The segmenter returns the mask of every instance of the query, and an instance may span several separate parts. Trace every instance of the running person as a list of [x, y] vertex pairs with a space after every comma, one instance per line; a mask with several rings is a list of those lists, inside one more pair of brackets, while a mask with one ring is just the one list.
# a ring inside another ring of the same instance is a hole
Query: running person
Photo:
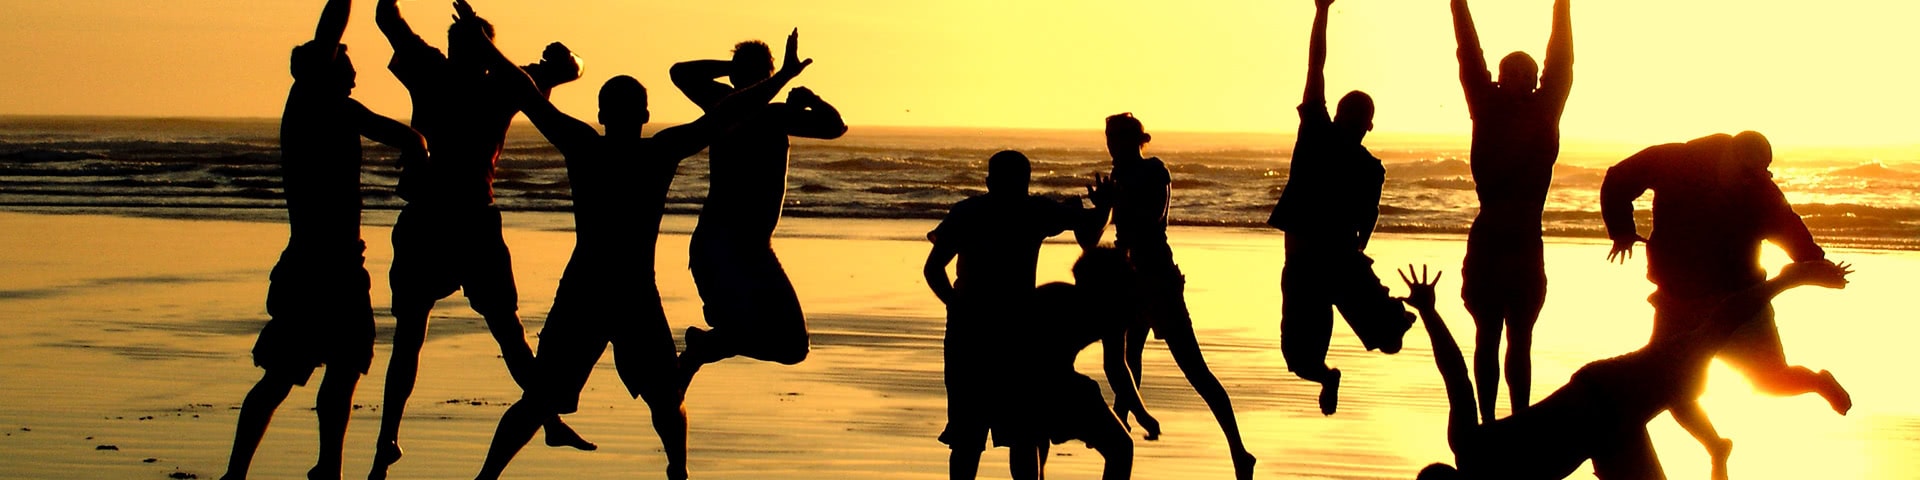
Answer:
[[1455, 456], [1455, 465], [1433, 464], [1420, 471], [1419, 479], [1563, 479], [1591, 459], [1596, 476], [1606, 480], [1665, 478], [1644, 425], [1670, 405], [1693, 398], [1691, 391], [1715, 353], [1739, 330], [1752, 324], [1772, 298], [1791, 288], [1806, 285], [1845, 288], [1848, 265], [1817, 261], [1790, 264], [1775, 278], [1726, 296], [1697, 325], [1668, 342], [1657, 342], [1627, 354], [1590, 363], [1575, 372], [1567, 384], [1528, 408], [1492, 422], [1480, 422], [1476, 414], [1475, 393], [1462, 353], [1434, 307], [1434, 287], [1440, 276], [1408, 278], [1412, 271], [1401, 273], [1412, 291], [1406, 302], [1420, 311], [1432, 343], [1435, 362], [1443, 378], [1449, 402], [1448, 443]]
[[[432, 165], [421, 175], [403, 179], [402, 187], [412, 192], [393, 229], [394, 258], [390, 273], [396, 323], [393, 351], [387, 373], [382, 422], [369, 479], [385, 478], [387, 468], [403, 455], [396, 441], [407, 400], [412, 393], [431, 309], [437, 301], [463, 289], [473, 309], [485, 319], [511, 375], [523, 390], [534, 385], [532, 352], [517, 313], [517, 296], [509, 252], [502, 236], [499, 211], [493, 204], [492, 182], [495, 165], [518, 107], [501, 92], [511, 84], [505, 72], [490, 72], [480, 53], [489, 47], [454, 33], [461, 25], [449, 29], [449, 48], [446, 54], [426, 43], [402, 17], [396, 0], [381, 0], [376, 7], [376, 22], [395, 52], [388, 67], [408, 90], [414, 106], [413, 125], [428, 141]], [[527, 67], [543, 91], [578, 78], [580, 70], [577, 60], [560, 44], [549, 45], [542, 63]], [[595, 448], [554, 417], [546, 425], [548, 443], [590, 450]], [[492, 25], [464, 11], [461, 16], [491, 37]]]
[[1474, 126], [1470, 164], [1480, 208], [1470, 230], [1462, 271], [1462, 297], [1476, 325], [1474, 366], [1482, 421], [1492, 421], [1502, 372], [1499, 346], [1504, 328], [1508, 342], [1505, 358], [1511, 410], [1518, 411], [1530, 404], [1531, 366], [1530, 354], [1534, 327], [1545, 301], [1547, 281], [1543, 258], [1542, 215], [1560, 145], [1559, 122], [1571, 90], [1573, 51], [1569, 0], [1556, 0], [1544, 75], [1528, 53], [1516, 51], [1502, 58], [1498, 83], [1490, 76], [1466, 0], [1451, 0], [1461, 80]]
[[1341, 371], [1325, 364], [1333, 328], [1332, 311], [1336, 306], [1367, 349], [1392, 354], [1399, 352], [1403, 335], [1412, 326], [1413, 316], [1392, 299], [1371, 268], [1373, 261], [1364, 252], [1378, 219], [1384, 167], [1360, 142], [1373, 127], [1374, 103], [1368, 94], [1354, 90], [1339, 101], [1337, 116], [1329, 117], [1325, 97], [1326, 31], [1331, 0], [1316, 0], [1316, 16], [1311, 30], [1308, 75], [1302, 104], [1298, 108], [1300, 121], [1287, 182], [1267, 223], [1284, 232], [1285, 263], [1281, 277], [1282, 294], [1281, 347], [1289, 370], [1302, 379], [1321, 384], [1319, 406], [1324, 416], [1336, 413]]
[[[711, 185], [691, 239], [689, 264], [711, 331], [689, 326], [680, 366], [688, 383], [702, 365], [737, 356], [790, 365], [804, 361], [810, 348], [805, 318], [792, 284], [770, 245], [784, 204], [789, 136], [825, 139], [838, 138], [848, 130], [837, 110], [805, 87], [794, 88], [785, 103], [769, 103], [714, 141], [709, 151]], [[724, 96], [764, 80], [774, 72], [771, 52], [763, 42], [750, 41], [737, 44], [731, 61], [709, 60], [682, 62], [671, 69], [672, 82], [695, 104], [711, 111]], [[729, 77], [730, 85], [715, 80], [723, 76]]]
[[225, 480], [246, 479], [255, 453], [273, 415], [295, 385], [305, 386], [318, 365], [327, 366], [314, 402], [319, 425], [319, 457], [308, 478], [340, 478], [343, 445], [354, 390], [373, 357], [374, 323], [360, 232], [362, 136], [399, 149], [401, 169], [413, 174], [426, 159], [426, 145], [420, 136], [406, 125], [372, 112], [350, 97], [356, 75], [341, 39], [348, 23], [350, 0], [329, 0], [325, 5], [313, 40], [293, 50], [291, 66], [294, 82], [289, 92], [281, 126], [281, 158], [291, 234], [288, 245], [272, 272], [266, 307], [271, 319], [263, 329], [253, 350], [254, 363], [266, 371], [242, 403]]
[[[1128, 112], [1107, 117], [1105, 125], [1106, 144], [1112, 161], [1113, 210], [1116, 245], [1124, 251], [1136, 270], [1149, 319], [1128, 336], [1127, 359], [1136, 383], [1142, 381], [1141, 360], [1146, 341], [1146, 330], [1150, 327], [1155, 337], [1164, 340], [1177, 365], [1189, 383], [1207, 404], [1226, 438], [1237, 479], [1251, 479], [1256, 459], [1246, 448], [1241, 437], [1228, 393], [1209, 368], [1203, 356], [1184, 297], [1185, 278], [1172, 258], [1167, 233], [1172, 191], [1170, 171], [1160, 159], [1144, 157], [1144, 149], [1151, 139], [1141, 122]], [[1125, 410], [1115, 410], [1122, 421], [1126, 421]]]
[[[809, 63], [795, 56], [796, 38], [789, 38], [788, 64], [771, 78], [727, 98], [708, 115], [684, 125], [666, 128], [649, 138], [641, 138], [642, 127], [650, 119], [645, 88], [631, 76], [615, 76], [601, 88], [599, 120], [608, 128], [604, 137], [591, 126], [556, 109], [530, 77], [521, 76], [518, 98], [525, 113], [565, 158], [573, 197], [577, 241], [541, 336], [536, 364], [546, 382], [528, 392], [503, 415], [479, 478], [496, 479], [547, 417], [577, 411], [580, 392], [608, 345], [612, 343], [620, 376], [631, 394], [645, 399], [651, 411], [653, 424], [667, 456], [667, 478], [687, 479], [686, 454], [687, 424], [683, 394], [675, 378], [677, 352], [654, 278], [654, 253], [669, 188], [680, 161], [700, 151], [729, 126], [768, 101]], [[495, 49], [484, 52], [493, 59], [492, 68], [510, 75], [517, 68]], [[642, 302], [638, 318], [624, 318], [616, 313], [632, 310], [637, 295]]]

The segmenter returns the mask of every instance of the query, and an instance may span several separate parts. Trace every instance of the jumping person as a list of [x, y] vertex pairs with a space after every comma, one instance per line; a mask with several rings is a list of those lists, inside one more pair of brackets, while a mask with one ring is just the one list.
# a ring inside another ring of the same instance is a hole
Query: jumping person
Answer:
[[1775, 278], [1726, 296], [1693, 327], [1666, 342], [1655, 342], [1628, 354], [1589, 363], [1574, 373], [1567, 384], [1528, 408], [1492, 422], [1480, 422], [1476, 416], [1475, 391], [1460, 350], [1435, 308], [1434, 288], [1440, 277], [1401, 272], [1412, 293], [1404, 300], [1419, 311], [1432, 343], [1435, 363], [1442, 376], [1449, 401], [1448, 443], [1455, 456], [1455, 466], [1435, 463], [1422, 470], [1417, 478], [1428, 480], [1465, 478], [1534, 479], [1563, 479], [1590, 459], [1600, 479], [1638, 479], [1665, 478], [1644, 424], [1674, 403], [1691, 400], [1693, 387], [1713, 356], [1740, 329], [1750, 326], [1772, 298], [1789, 289], [1807, 284], [1844, 289], [1850, 269], [1844, 264], [1815, 261], [1790, 264]]
[[[394, 258], [390, 273], [396, 323], [392, 357], [387, 371], [382, 420], [369, 480], [385, 479], [387, 468], [402, 456], [397, 438], [407, 399], [412, 393], [431, 309], [437, 301], [463, 289], [473, 309], [485, 319], [513, 379], [525, 390], [535, 385], [533, 353], [517, 313], [518, 301], [509, 252], [502, 236], [499, 210], [494, 206], [491, 185], [496, 163], [518, 106], [503, 93], [510, 72], [490, 71], [481, 52], [491, 48], [454, 33], [461, 25], [450, 28], [447, 54], [425, 42], [402, 17], [396, 0], [381, 0], [376, 7], [376, 23], [395, 51], [389, 68], [409, 91], [414, 108], [412, 123], [426, 139], [432, 160], [424, 175], [403, 179], [402, 187], [413, 193], [397, 219], [393, 234]], [[557, 42], [547, 48], [544, 61], [527, 68], [543, 92], [580, 77], [578, 59]], [[554, 416], [545, 424], [548, 445], [595, 449]], [[493, 27], [484, 20], [464, 14], [489, 38]]]
[[1532, 335], [1547, 295], [1542, 240], [1542, 215], [1560, 145], [1559, 123], [1571, 89], [1573, 53], [1569, 0], [1556, 0], [1544, 72], [1539, 72], [1532, 57], [1518, 50], [1501, 59], [1499, 82], [1495, 82], [1488, 71], [1467, 0], [1452, 0], [1453, 23], [1458, 45], [1460, 79], [1474, 126], [1470, 165], [1480, 206], [1469, 233], [1462, 271], [1462, 297], [1476, 325], [1474, 366], [1482, 421], [1492, 421], [1502, 372], [1499, 346], [1504, 328], [1507, 337], [1506, 374], [1512, 412], [1521, 410], [1530, 403]]
[[[1602, 213], [1614, 244], [1608, 260], [1626, 260], [1635, 242], [1645, 242], [1649, 278], [1658, 288], [1648, 301], [1656, 308], [1651, 343], [1669, 342], [1695, 326], [1724, 297], [1764, 282], [1765, 272], [1759, 264], [1762, 243], [1778, 243], [1795, 262], [1824, 262], [1824, 253], [1770, 176], [1771, 145], [1763, 135], [1751, 131], [1732, 136], [1717, 134], [1686, 142], [1650, 147], [1609, 168], [1601, 189]], [[1748, 377], [1760, 391], [1780, 397], [1817, 392], [1842, 416], [1851, 408], [1851, 397], [1829, 372], [1788, 365], [1770, 306], [1755, 312], [1760, 317], [1736, 332], [1719, 353], [1728, 364]], [[1724, 477], [1732, 440], [1720, 437], [1696, 399], [1704, 388], [1704, 372], [1688, 398], [1672, 406], [1673, 417], [1710, 451], [1714, 477]], [[1643, 238], [1633, 220], [1633, 200], [1653, 190], [1653, 230]]]
[[[939, 439], [950, 447], [950, 479], [974, 479], [989, 432], [1002, 416], [997, 406], [1018, 393], [1002, 388], [1006, 381], [1006, 358], [1011, 355], [1010, 340], [1003, 337], [1020, 330], [1035, 288], [1038, 257], [1043, 240], [1072, 229], [1083, 250], [1097, 245], [1111, 213], [1106, 202], [1109, 181], [1098, 176], [1088, 192], [1095, 209], [1089, 210], [1028, 194], [1032, 166], [1025, 154], [1009, 150], [996, 153], [988, 159], [987, 193], [960, 201], [927, 237], [933, 245], [922, 271], [930, 289], [947, 307], [948, 317], [943, 344], [945, 385], [948, 398], [948, 424]], [[958, 258], [957, 279], [948, 277], [946, 268]], [[1010, 440], [996, 431], [995, 446], [1010, 446]]]
[[254, 363], [266, 371], [242, 402], [228, 469], [222, 480], [246, 479], [255, 453], [273, 415], [295, 385], [305, 385], [318, 365], [327, 366], [315, 399], [320, 438], [318, 460], [308, 474], [309, 479], [339, 479], [352, 395], [373, 356], [374, 323], [360, 230], [361, 136], [400, 149], [399, 163], [406, 173], [416, 173], [426, 159], [426, 145], [420, 135], [404, 124], [372, 112], [350, 97], [356, 75], [341, 39], [347, 26], [351, 1], [329, 0], [324, 7], [313, 40], [292, 50], [291, 68], [295, 80], [289, 92], [281, 126], [281, 156], [291, 235], [287, 247], [272, 272], [266, 307], [271, 318], [263, 329], [253, 350]]
[[1281, 347], [1289, 370], [1302, 379], [1322, 384], [1318, 405], [1325, 416], [1336, 412], [1341, 371], [1325, 364], [1333, 327], [1332, 309], [1336, 306], [1367, 349], [1393, 355], [1401, 349], [1402, 338], [1412, 324], [1413, 316], [1392, 299], [1371, 268], [1373, 262], [1364, 252], [1378, 219], [1384, 167], [1360, 142], [1373, 127], [1374, 103], [1368, 94], [1354, 90], [1340, 100], [1336, 116], [1329, 117], [1325, 97], [1326, 31], [1331, 0], [1316, 0], [1316, 15], [1311, 31], [1308, 74], [1302, 103], [1298, 108], [1300, 120], [1287, 183], [1267, 223], [1285, 232], [1285, 261], [1281, 281], [1282, 294]]
[[[793, 286], [770, 245], [784, 204], [789, 136], [825, 139], [838, 138], [848, 130], [837, 110], [805, 87], [793, 88], [785, 103], [769, 103], [713, 142], [709, 151], [711, 185], [690, 242], [690, 266], [710, 330], [688, 327], [681, 362], [682, 377], [689, 382], [702, 365], [737, 356], [790, 365], [803, 361], [810, 349], [806, 321]], [[774, 71], [770, 49], [760, 41], [738, 43], [731, 60], [705, 60], [677, 63], [670, 71], [674, 84], [695, 104], [711, 111], [724, 96], [764, 80]], [[715, 79], [728, 76], [730, 86]]]
[[[687, 425], [683, 394], [675, 377], [677, 352], [654, 278], [654, 253], [668, 190], [680, 162], [702, 149], [728, 127], [767, 102], [809, 63], [797, 59], [797, 33], [788, 40], [787, 64], [771, 78], [731, 96], [695, 122], [661, 130], [650, 138], [641, 138], [642, 127], [650, 119], [645, 88], [630, 76], [617, 76], [607, 81], [600, 92], [600, 119], [608, 131], [604, 137], [587, 124], [558, 110], [543, 94], [531, 78], [521, 74], [517, 97], [522, 109], [565, 159], [573, 195], [577, 242], [541, 336], [536, 362], [546, 382], [528, 392], [503, 415], [479, 479], [495, 479], [547, 417], [577, 411], [579, 396], [596, 363], [611, 342], [620, 376], [631, 394], [646, 400], [668, 460], [667, 478], [687, 479], [686, 454]], [[518, 69], [495, 49], [486, 50], [494, 70], [510, 75]], [[637, 294], [643, 301], [637, 319], [617, 314], [631, 309]], [[492, 45], [476, 30], [468, 30], [476, 45]]]

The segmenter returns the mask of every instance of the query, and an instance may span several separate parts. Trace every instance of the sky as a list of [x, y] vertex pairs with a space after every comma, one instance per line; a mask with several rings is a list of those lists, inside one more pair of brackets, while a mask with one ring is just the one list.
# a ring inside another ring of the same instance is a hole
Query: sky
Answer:
[[[1313, 1], [1198, 0], [1182, 2], [1132, 0], [960, 1], [834, 0], [796, 1], [473, 0], [480, 14], [495, 23], [503, 51], [523, 64], [536, 59], [546, 42], [562, 40], [588, 61], [585, 78], [553, 94], [560, 109], [591, 121], [599, 83], [617, 74], [634, 75], [650, 88], [655, 121], [679, 124], [699, 114], [670, 84], [666, 69], [676, 61], [727, 57], [733, 42], [764, 39], [776, 49], [789, 28], [801, 29], [801, 54], [817, 61], [793, 85], [810, 87], [838, 107], [852, 125], [1098, 129], [1105, 115], [1132, 111], [1156, 131], [1292, 132], [1296, 127]], [[1920, 15], [1920, 2], [1853, 0], [1810, 2], [1710, 0], [1589, 0], [1573, 2], [1577, 78], [1562, 126], [1567, 139], [1655, 143], [1683, 140], [1714, 132], [1760, 130], [1780, 145], [1859, 146], [1920, 145], [1912, 112], [1920, 112], [1920, 68], [1911, 68], [1920, 32], [1908, 24]], [[195, 117], [276, 117], [285, 99], [289, 48], [309, 39], [323, 1], [259, 0], [0, 0], [0, 114]], [[1375, 96], [1379, 132], [1465, 134], [1471, 127], [1459, 89], [1448, 3], [1442, 0], [1341, 0], [1332, 7], [1328, 71], [1330, 97], [1358, 88]], [[1551, 17], [1550, 0], [1479, 0], [1471, 3], [1490, 65], [1515, 49], [1543, 58]], [[373, 24], [373, 0], [357, 0], [346, 40], [361, 76], [354, 95], [376, 111], [401, 119], [411, 114], [405, 90], [383, 67], [392, 52]], [[451, 6], [439, 0], [401, 0], [405, 15], [428, 42], [444, 47]]]

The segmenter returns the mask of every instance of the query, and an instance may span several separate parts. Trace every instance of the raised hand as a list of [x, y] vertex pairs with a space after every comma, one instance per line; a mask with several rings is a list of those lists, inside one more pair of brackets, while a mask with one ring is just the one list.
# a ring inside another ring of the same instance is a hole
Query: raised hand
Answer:
[[791, 78], [798, 75], [808, 66], [812, 63], [812, 59], [799, 59], [798, 52], [799, 35], [796, 27], [789, 36], [786, 42], [783, 64], [778, 73]]
[[1632, 256], [1632, 249], [1635, 243], [1639, 242], [1643, 243], [1647, 241], [1645, 238], [1636, 234], [1632, 238], [1626, 239], [1615, 240], [1612, 248], [1606, 259], [1611, 263], [1616, 263], [1625, 264]]
[[1095, 208], [1106, 208], [1110, 207], [1114, 189], [1116, 185], [1110, 175], [1104, 175], [1096, 171], [1093, 175], [1094, 181], [1086, 187], [1088, 200], [1093, 204]]
[[1421, 310], [1432, 310], [1435, 306], [1436, 300], [1435, 287], [1445, 272], [1434, 272], [1430, 279], [1427, 268], [1424, 264], [1419, 269], [1417, 278], [1413, 277], [1414, 273], [1414, 266], [1410, 263], [1405, 270], [1397, 270], [1402, 280], [1410, 289], [1409, 295], [1402, 300], [1409, 305]]
[[452, 3], [456, 13], [453, 19], [457, 22], [467, 21], [478, 18], [476, 13], [467, 0], [456, 0]]

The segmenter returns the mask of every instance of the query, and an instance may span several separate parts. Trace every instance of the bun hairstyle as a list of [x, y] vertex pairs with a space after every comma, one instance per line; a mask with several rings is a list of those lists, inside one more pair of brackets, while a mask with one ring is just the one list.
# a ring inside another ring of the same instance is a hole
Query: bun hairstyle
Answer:
[[1151, 135], [1145, 132], [1142, 123], [1129, 112], [1126, 112], [1106, 117], [1106, 134], [1109, 139], [1128, 139], [1137, 140], [1137, 144], [1144, 145], [1151, 141]]

